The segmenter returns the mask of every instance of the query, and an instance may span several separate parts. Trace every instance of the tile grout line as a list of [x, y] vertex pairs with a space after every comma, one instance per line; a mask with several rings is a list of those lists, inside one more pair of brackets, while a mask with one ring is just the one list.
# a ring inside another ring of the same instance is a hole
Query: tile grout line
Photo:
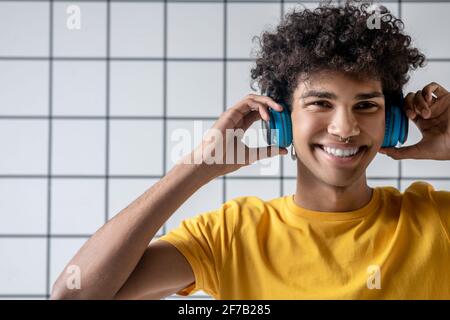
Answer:
[[182, 117], [170, 116], [166, 117], [162, 116], [103, 116], [48, 116], [26, 115], [21, 115], [13, 116], [3, 115], [5, 116], [0, 115], [0, 120], [46, 120], [50, 118], [54, 119], [63, 120], [105, 120], [109, 119], [118, 120], [170, 120], [174, 121], [197, 120], [217, 120], [217, 117], [208, 116], [202, 117], [192, 117], [180, 116]]
[[[223, 94], [223, 112], [227, 111], [227, 82], [226, 84], [227, 78], [227, 58], [226, 60], [227, 54], [227, 21], [228, 17], [227, 13], [228, 9], [227, 0], [224, 0], [223, 3], [223, 59]], [[222, 175], [222, 203], [225, 203], [227, 200], [227, 194], [226, 196], [227, 190], [227, 179], [226, 175]]]
[[[168, 83], [167, 76], [167, 49], [168, 27], [167, 29], [168, 7], [167, 0], [164, 0], [163, 7], [163, 57], [164, 55], [163, 64], [163, 118], [162, 116], [163, 122], [163, 135], [162, 139], [163, 153], [163, 176], [167, 175], [167, 154], [166, 156], [167, 148], [167, 88], [167, 81]], [[167, 233], [167, 221], [165, 221], [162, 226], [162, 233], [165, 234]]]
[[47, 170], [48, 174], [47, 179], [47, 219], [46, 242], [46, 273], [45, 277], [46, 289], [46, 298], [50, 298], [51, 291], [50, 284], [50, 278], [51, 268], [50, 264], [51, 256], [51, 210], [52, 174], [52, 127], [53, 125], [51, 116], [52, 114], [53, 101], [52, 96], [53, 92], [52, 88], [53, 84], [53, 59], [52, 61], [53, 51], [53, 0], [48, 1], [49, 7], [49, 75], [48, 90], [49, 108], [48, 131], [48, 166]]
[[111, 9], [110, 0], [107, 0], [106, 5], [106, 64], [106, 100], [105, 99], [106, 104], [105, 139], [106, 139], [105, 158], [105, 215], [104, 219], [105, 225], [108, 221], [109, 207], [109, 164], [110, 142], [110, 121], [109, 117], [110, 113], [110, 59], [109, 61], [111, 46], [110, 36], [111, 22]]
[[[166, 134], [167, 136], [167, 82], [168, 84], [167, 75], [167, 65], [168, 61], [167, 56], [167, 47], [168, 29], [167, 25], [168, 13], [168, 5], [167, 0], [164, 0], [163, 7], [163, 118], [163, 139], [162, 143], [163, 147], [163, 175], [166, 175], [167, 167], [166, 163], [167, 159], [166, 157], [167, 147], [166, 145], [167, 141]], [[162, 226], [162, 233], [163, 235], [167, 234], [167, 221], [165, 221]], [[167, 297], [165, 297], [160, 300], [166, 300]]]
[[[116, 3], [161, 3], [165, 1], [172, 3], [220, 3], [224, 0], [159, 0], [110, 0], [111, 2]], [[265, 3], [275, 3], [280, 0], [228, 0], [229, 3], [244, 3], [249, 4], [258, 3], [256, 4]], [[448, 3], [448, 0], [403, 0], [404, 3], [432, 4], [437, 3]], [[310, 2], [315, 3], [319, 3], [320, 0], [285, 0], [285, 2], [290, 3], [306, 3]], [[36, 3], [49, 1], [47, 0], [14, 0], [14, 2], [36, 2]], [[87, 2], [94, 3], [103, 2], [106, 0], [77, 0], [77, 2]], [[65, 2], [74, 2], [71, 0], [54, 0], [54, 2], [64, 3]], [[396, 0], [384, 0], [384, 2], [389, 3], [396, 3]], [[11, 2], [11, 0], [0, 0], [0, 2]], [[336, 0], [341, 4], [342, 0]]]
[[[192, 62], [224, 62], [225, 60], [228, 62], [253, 62], [256, 60], [252, 58], [221, 58], [213, 57], [209, 58], [205, 57], [200, 58], [190, 57], [120, 57], [110, 57], [109, 60], [112, 61], [140, 62], [145, 61], [161, 61]], [[56, 56], [51, 59], [57, 61], [104, 61], [107, 59], [104, 57], [99, 57], [89, 56], [83, 57], [79, 56], [67, 57]], [[49, 57], [43, 56], [0, 56], [0, 61], [5, 60], [24, 60], [35, 61], [49, 60]], [[427, 58], [427, 61], [432, 62], [450, 62], [450, 58], [442, 57]]]

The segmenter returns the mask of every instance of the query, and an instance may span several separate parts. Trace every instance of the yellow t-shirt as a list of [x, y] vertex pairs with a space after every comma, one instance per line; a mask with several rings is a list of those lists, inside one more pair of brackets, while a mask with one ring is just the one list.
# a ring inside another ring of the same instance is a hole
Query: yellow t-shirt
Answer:
[[240, 197], [226, 202], [217, 210], [204, 213], [183, 221], [180, 226], [160, 238], [173, 244], [186, 258], [193, 270], [196, 282], [176, 294], [185, 296], [201, 290], [218, 299], [450, 299], [450, 192], [434, 190], [430, 184], [423, 182], [413, 182], [403, 194], [393, 187], [375, 187], [369, 203], [357, 210], [346, 212], [323, 212], [307, 210], [298, 206], [290, 195], [266, 201], [254, 196]]

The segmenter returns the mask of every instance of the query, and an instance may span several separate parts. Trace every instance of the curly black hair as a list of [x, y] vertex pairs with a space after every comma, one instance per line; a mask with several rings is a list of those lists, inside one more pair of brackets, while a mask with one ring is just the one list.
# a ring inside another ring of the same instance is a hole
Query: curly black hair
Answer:
[[328, 70], [345, 72], [361, 78], [380, 79], [384, 92], [399, 92], [409, 80], [408, 70], [424, 66], [426, 56], [416, 48], [411, 47], [411, 37], [403, 33], [404, 23], [391, 14], [386, 7], [377, 4], [380, 28], [369, 28], [368, 20], [373, 22], [374, 6], [373, 1], [359, 0], [348, 0], [342, 5], [336, 5], [329, 0], [320, 2], [319, 6], [313, 10], [296, 8], [286, 14], [274, 31], [264, 31], [260, 37], [255, 37], [259, 42], [260, 49], [256, 51], [256, 65], [251, 70], [251, 89], [257, 83], [263, 94], [267, 94], [276, 100], [291, 104], [292, 95], [300, 79], [305, 80], [314, 72]]

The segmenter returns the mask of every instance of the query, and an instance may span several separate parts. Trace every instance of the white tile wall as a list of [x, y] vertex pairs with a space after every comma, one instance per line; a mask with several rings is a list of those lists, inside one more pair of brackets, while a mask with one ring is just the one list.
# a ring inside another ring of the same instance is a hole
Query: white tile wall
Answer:
[[387, 156], [378, 152], [374, 159], [369, 165], [367, 171], [367, 178], [374, 177], [396, 177], [398, 174], [399, 166], [399, 162]]
[[41, 116], [48, 113], [48, 108], [49, 92], [48, 88], [49, 84], [49, 65], [48, 61], [25, 61], [27, 60], [15, 61], [8, 60], [0, 61], [0, 115], [32, 115]]
[[79, 175], [84, 175], [88, 174], [97, 175], [105, 174], [105, 126], [106, 124], [104, 120], [88, 119], [90, 120], [77, 120], [59, 119], [52, 122], [52, 174]]
[[254, 57], [252, 50], [255, 48], [256, 43], [252, 42], [252, 38], [256, 35], [260, 36], [261, 30], [275, 27], [277, 23], [279, 23], [281, 16], [281, 3], [229, 3], [227, 13], [228, 17], [227, 30], [227, 56], [230, 58]]
[[160, 57], [164, 56], [163, 49], [164, 34], [163, 27], [163, 3], [140, 3], [112, 2], [111, 7], [111, 57]]
[[234, 105], [245, 97], [245, 95], [252, 93], [250, 86], [250, 70], [253, 66], [253, 62], [247, 61], [231, 61], [227, 63], [227, 96], [226, 96], [228, 104], [230, 107]]
[[312, 10], [313, 9], [317, 7], [318, 2], [311, 1], [307, 2], [299, 1], [296, 1], [292, 2], [284, 2], [283, 5], [283, 9], [284, 13], [288, 13], [292, 11], [294, 9], [297, 11], [304, 9], [304, 8]]
[[168, 116], [183, 117], [215, 117], [219, 116], [223, 109], [223, 63], [212, 61], [192, 62], [170, 61], [167, 65], [167, 74], [168, 78], [167, 89], [167, 112]]
[[[107, 48], [106, 34], [107, 30], [106, 17], [107, 19], [106, 2], [101, 1], [92, 3], [80, 2], [57, 2], [54, 4], [53, 23], [53, 54], [56, 56], [71, 57], [105, 57]], [[80, 10], [81, 24], [79, 29], [72, 29], [67, 27], [68, 17], [73, 16], [67, 13], [67, 10], [70, 5], [76, 5]]]
[[4, 295], [27, 294], [31, 295], [38, 294], [46, 294], [46, 255], [47, 251], [45, 238], [0, 238], [0, 256], [3, 262], [0, 265], [0, 292]]
[[48, 152], [48, 120], [38, 120], [24, 119], [16, 120], [0, 119], [0, 145], [2, 152], [0, 164], [0, 174], [47, 174]]
[[411, 3], [405, 2], [402, 7], [405, 20], [405, 30], [412, 35], [415, 44], [417, 44], [426, 54], [430, 58], [448, 58], [448, 54], [450, 50], [450, 41], [444, 40], [448, 38], [448, 31], [450, 28], [450, 22], [448, 18], [448, 13], [450, 10], [450, 3], [428, 3], [425, 5], [421, 3]]
[[113, 175], [161, 175], [163, 172], [163, 164], [162, 157], [163, 142], [162, 138], [163, 130], [163, 124], [161, 120], [141, 120], [137, 121], [129, 120], [110, 120], [110, 167], [109, 173]]
[[[234, 105], [251, 91], [249, 71], [253, 64], [254, 36], [259, 36], [264, 29], [274, 28], [281, 18], [282, 13], [299, 6], [298, 1], [229, 1], [226, 5], [221, 1], [176, 2], [150, 1], [83, 1], [75, 2], [38, 0], [34, 1], [0, 1], [0, 142], [0, 267], [0, 298], [46, 299], [53, 282], [73, 255], [96, 230], [159, 180], [181, 155], [173, 135], [178, 130], [185, 129], [178, 138], [187, 138], [191, 149], [198, 144], [203, 134], [223, 111]], [[157, 237], [179, 225], [182, 220], [218, 208], [224, 201], [245, 195], [254, 195], [267, 200], [296, 192], [296, 163], [286, 156], [273, 158], [215, 180], [203, 187], [181, 206], [158, 232]], [[401, 12], [406, 24], [406, 30], [412, 32], [415, 41], [432, 59], [425, 68], [413, 73], [405, 91], [417, 91], [432, 80], [450, 88], [450, 44], [447, 40], [449, 4], [440, 2], [418, 3], [385, 1], [394, 14]], [[367, 170], [369, 186], [391, 185], [403, 190], [418, 178], [447, 191], [450, 187], [450, 166], [448, 162], [410, 160], [396, 161], [379, 154]], [[69, 5], [77, 5], [81, 13], [81, 30], [69, 30], [66, 25]], [[264, 145], [260, 133], [253, 135], [252, 129], [260, 129], [257, 121], [246, 134], [250, 146]], [[421, 137], [411, 122], [410, 145]], [[203, 120], [199, 135], [195, 133], [195, 119]], [[210, 299], [205, 293], [200, 292], [189, 298]], [[306, 7], [313, 8], [318, 2], [303, 1]], [[168, 299], [185, 299], [177, 295]], [[51, 53], [55, 59], [47, 59]]]
[[202, 58], [223, 58], [223, 40], [224, 34], [223, 30], [224, 24], [223, 4], [219, 3], [169, 3], [167, 8], [168, 10], [168, 24], [167, 53], [169, 58], [185, 58], [189, 57]]
[[411, 91], [415, 92], [421, 89], [432, 81], [436, 82], [448, 88], [450, 84], [450, 80], [448, 76], [450, 73], [450, 63], [447, 61], [428, 61], [427, 65], [422, 68], [420, 68], [410, 74], [411, 77], [409, 81], [406, 86], [405, 91], [409, 92]]
[[47, 199], [48, 191], [47, 184], [48, 180], [44, 178], [26, 179], [6, 179], [0, 179], [0, 192], [1, 196], [0, 207], [0, 234], [12, 235], [17, 234], [46, 234], [47, 205]]
[[287, 195], [294, 194], [296, 191], [296, 180], [294, 179], [284, 179], [283, 182], [283, 195]]
[[89, 235], [93, 233], [104, 224], [105, 219], [104, 215], [105, 209], [105, 183], [104, 179], [55, 179], [52, 184], [51, 205], [52, 211], [51, 220], [51, 232], [57, 234], [74, 235]]
[[0, 56], [47, 56], [49, 53], [49, 5], [48, 1], [44, 1], [32, 3], [8, 1], [0, 3], [0, 38], [3, 44], [0, 48]]
[[163, 76], [163, 63], [160, 61], [112, 61], [110, 67], [110, 114], [113, 116], [163, 116], [163, 83], [161, 80]]
[[55, 61], [53, 65], [53, 114], [60, 116], [87, 116], [105, 116], [106, 112], [106, 61]]

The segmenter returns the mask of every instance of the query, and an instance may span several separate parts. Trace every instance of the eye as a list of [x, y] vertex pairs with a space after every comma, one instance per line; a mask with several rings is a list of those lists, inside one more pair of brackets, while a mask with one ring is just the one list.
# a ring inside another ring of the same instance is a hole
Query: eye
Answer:
[[319, 100], [321, 101], [316, 101], [311, 103], [311, 105], [316, 105], [322, 108], [328, 108], [332, 107], [330, 103], [324, 100]]
[[361, 103], [357, 105], [356, 109], [363, 110], [370, 110], [378, 107], [378, 105], [373, 103], [363, 102], [365, 103]]

